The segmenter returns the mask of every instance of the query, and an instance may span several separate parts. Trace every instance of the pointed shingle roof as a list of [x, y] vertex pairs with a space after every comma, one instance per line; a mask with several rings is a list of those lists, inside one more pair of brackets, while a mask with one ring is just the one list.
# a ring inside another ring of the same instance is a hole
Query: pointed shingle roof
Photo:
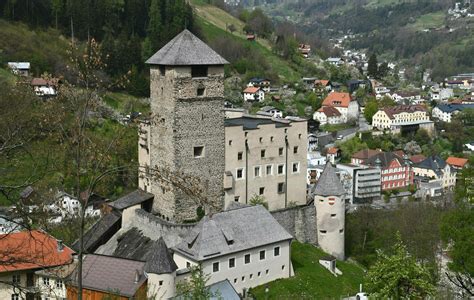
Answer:
[[324, 196], [341, 196], [345, 194], [345, 191], [340, 180], [336, 175], [335, 170], [331, 163], [328, 162], [325, 167], [316, 185], [314, 192], [315, 195]]
[[168, 274], [177, 270], [177, 266], [172, 257], [165, 242], [161, 236], [154, 244], [151, 250], [150, 256], [148, 258], [145, 266], [145, 270], [147, 273], [160, 274]]
[[206, 44], [190, 32], [189, 30], [185, 29], [146, 61], [147, 64], [158, 65], [181, 65], [179, 66], [188, 65], [223, 65], [229, 63]]

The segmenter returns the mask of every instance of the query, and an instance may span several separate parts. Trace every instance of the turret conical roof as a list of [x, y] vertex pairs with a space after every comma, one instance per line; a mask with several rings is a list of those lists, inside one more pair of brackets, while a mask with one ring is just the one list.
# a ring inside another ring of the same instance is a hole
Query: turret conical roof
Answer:
[[146, 61], [147, 64], [158, 65], [173, 65], [177, 66], [190, 65], [223, 65], [229, 63], [206, 44], [190, 32], [189, 30], [185, 29]]
[[317, 183], [314, 191], [315, 195], [324, 196], [341, 196], [345, 194], [345, 191], [340, 180], [336, 174], [334, 168], [330, 162], [328, 162], [325, 167]]
[[145, 265], [145, 270], [147, 273], [160, 274], [168, 274], [173, 272], [178, 268], [172, 257], [167, 247], [165, 242], [161, 236], [157, 241], [155, 241]]

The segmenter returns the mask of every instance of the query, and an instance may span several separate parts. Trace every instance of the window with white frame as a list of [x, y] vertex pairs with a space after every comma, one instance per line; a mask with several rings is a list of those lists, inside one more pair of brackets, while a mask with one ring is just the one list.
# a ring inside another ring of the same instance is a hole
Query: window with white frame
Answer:
[[275, 257], [280, 256], [280, 247], [278, 246], [279, 247], [275, 247], [274, 250], [274, 255]]
[[266, 168], [266, 175], [269, 176], [273, 175], [273, 165], [267, 165]]
[[277, 173], [278, 175], [282, 175], [285, 174], [285, 165], [283, 164], [279, 164], [277, 167]]
[[299, 169], [300, 163], [298, 162], [294, 162], [292, 165], [292, 173], [299, 173], [299, 171], [300, 167]]
[[260, 260], [265, 260], [266, 252], [265, 250], [261, 250], [259, 253], [259, 256]]
[[56, 282], [56, 288], [62, 288], [63, 287], [63, 283], [61, 279], [57, 279]]
[[236, 178], [239, 179], [243, 179], [244, 177], [244, 168], [238, 168], [236, 171]]
[[214, 273], [219, 271], [219, 262], [214, 262], [213, 265], [213, 271]]
[[234, 268], [235, 266], [235, 258], [230, 258], [228, 262], [229, 269]]
[[252, 261], [251, 260], [250, 254], [246, 254], [244, 257], [244, 264], [248, 264]]
[[43, 277], [43, 284], [49, 286], [50, 281], [49, 283], [49, 277]]
[[20, 300], [20, 298], [19, 294], [12, 294], [11, 296], [11, 300]]
[[255, 178], [260, 177], [261, 177], [261, 167], [259, 166], [255, 166], [254, 169], [254, 176]]

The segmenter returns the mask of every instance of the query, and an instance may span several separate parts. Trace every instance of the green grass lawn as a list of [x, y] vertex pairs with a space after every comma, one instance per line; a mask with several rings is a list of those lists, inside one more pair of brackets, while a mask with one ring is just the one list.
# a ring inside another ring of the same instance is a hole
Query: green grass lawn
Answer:
[[291, 278], [277, 280], [268, 284], [269, 292], [265, 296], [265, 289], [267, 285], [261, 286], [251, 289], [251, 293], [258, 299], [340, 299], [341, 296], [355, 295], [359, 289], [359, 284], [364, 283], [364, 270], [357, 265], [347, 262], [337, 262], [337, 268], [342, 271], [343, 275], [336, 277], [319, 264], [319, 259], [328, 255], [320, 249], [308, 244], [302, 244], [298, 242], [293, 242], [291, 255], [295, 276]]
[[417, 19], [415, 23], [411, 24], [410, 27], [416, 30], [422, 30], [430, 28], [436, 28], [440, 27], [444, 24], [445, 20], [445, 13], [443, 12], [437, 12], [433, 13], [427, 14], [421, 16]]

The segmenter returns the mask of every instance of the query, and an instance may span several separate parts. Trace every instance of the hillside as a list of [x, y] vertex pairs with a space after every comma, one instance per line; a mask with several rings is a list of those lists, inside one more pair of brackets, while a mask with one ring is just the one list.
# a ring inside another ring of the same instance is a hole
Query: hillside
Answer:
[[[262, 299], [341, 299], [341, 297], [354, 296], [359, 290], [359, 285], [363, 283], [364, 274], [364, 270], [356, 264], [348, 261], [337, 261], [336, 267], [341, 270], [343, 274], [336, 277], [318, 263], [320, 259], [328, 255], [320, 249], [308, 244], [302, 244], [298, 242], [293, 242], [291, 249], [291, 258], [293, 266], [295, 272], [295, 276], [290, 278], [277, 280], [269, 284], [251, 289], [251, 293], [255, 296], [257, 300]], [[268, 294], [264, 291], [268, 287]]]
[[433, 1], [424, 0], [420, 1], [408, 0], [403, 1], [387, 0], [372, 0], [298, 1], [276, 1], [272, 5], [258, 6], [276, 20], [285, 20], [296, 24], [300, 30], [328, 40], [351, 34], [354, 36], [345, 46], [356, 49], [367, 49], [369, 53], [374, 52], [388, 60], [399, 60], [406, 66], [411, 67], [415, 65], [424, 69], [432, 69], [432, 76], [437, 80], [463, 72], [471, 72], [474, 67], [474, 60], [472, 56], [474, 49], [474, 17], [468, 15], [474, 13], [474, 5], [461, 7], [467, 10], [463, 13], [453, 12], [455, 6], [451, 2], [439, 0]]

